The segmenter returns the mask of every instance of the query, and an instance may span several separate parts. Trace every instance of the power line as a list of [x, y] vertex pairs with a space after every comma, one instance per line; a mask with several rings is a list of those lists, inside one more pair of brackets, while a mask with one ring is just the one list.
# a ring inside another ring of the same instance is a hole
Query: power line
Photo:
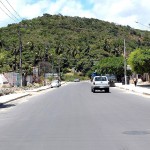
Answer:
[[150, 28], [150, 26], [145, 25], [137, 21], [136, 22], [136, 23], [148, 28]]
[[16, 20], [15, 20], [9, 15], [0, 7], [1, 10], [10, 18], [14, 21], [16, 22]]
[[6, 7], [2, 1], [0, 1], [0, 2], [9, 13], [15, 18], [17, 19], [15, 20], [18, 20], [19, 22], [19, 20], [16, 16], [12, 14], [10, 10]]
[[17, 14], [17, 12], [8, 1], [9, 0], [6, 0], [9, 5], [18, 16], [21, 20], [22, 20], [22, 19], [19, 14], [18, 12]]

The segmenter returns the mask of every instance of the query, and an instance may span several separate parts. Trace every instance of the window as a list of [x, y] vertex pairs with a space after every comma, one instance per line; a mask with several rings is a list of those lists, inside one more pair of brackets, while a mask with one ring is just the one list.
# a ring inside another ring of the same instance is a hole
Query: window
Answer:
[[107, 81], [106, 77], [95, 77], [95, 81]]

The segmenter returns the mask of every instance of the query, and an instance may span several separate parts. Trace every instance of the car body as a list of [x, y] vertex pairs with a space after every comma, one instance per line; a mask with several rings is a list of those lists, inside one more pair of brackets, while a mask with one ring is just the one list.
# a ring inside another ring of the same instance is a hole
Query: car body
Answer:
[[105, 92], [109, 92], [109, 86], [110, 88], [109, 83], [107, 76], [95, 76], [92, 81], [91, 90], [93, 92], [95, 92], [97, 90], [102, 90], [100, 91], [104, 90]]
[[117, 78], [116, 75], [111, 74], [113, 75], [110, 74], [106, 74], [107, 77], [109, 81], [114, 82], [114, 83], [117, 82]]
[[80, 79], [79, 78], [75, 78], [74, 81], [75, 82], [80, 82]]
[[109, 81], [110, 86], [113, 87], [114, 87], [116, 82], [117, 82], [117, 78], [116, 75], [110, 74], [106, 74], [105, 77], [106, 75]]
[[54, 80], [52, 81], [50, 86], [52, 87], [50, 88], [56, 87], [60, 87], [61, 86], [61, 82], [58, 80]]

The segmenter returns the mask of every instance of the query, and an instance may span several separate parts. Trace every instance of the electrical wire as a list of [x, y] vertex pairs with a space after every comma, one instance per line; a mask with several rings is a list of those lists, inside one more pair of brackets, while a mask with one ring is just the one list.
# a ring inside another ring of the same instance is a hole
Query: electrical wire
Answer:
[[137, 21], [136, 22], [136, 23], [148, 28], [150, 28], [150, 26], [145, 25]]
[[16, 22], [16, 20], [14, 19], [9, 15], [0, 7], [1, 10], [10, 18], [14, 21]]
[[16, 16], [11, 13], [11, 12], [5, 5], [1, 0], [0, 2], [3, 6], [15, 19], [19, 21], [19, 20]]
[[[2, 10], [9, 18], [16, 22], [20, 21], [20, 19], [23, 20], [20, 16], [19, 13], [13, 7], [9, 2], [8, 0], [5, 1], [8, 3], [9, 6], [11, 7], [12, 10], [15, 12], [16, 15], [13, 14], [6, 6], [6, 5], [0, 0], [0, 2], [3, 6], [5, 9], [2, 8], [2, 7], [0, 6], [1, 11]], [[6, 10], [8, 10], [6, 11]], [[10, 14], [12, 14], [10, 15]], [[16, 15], [18, 15], [16, 16]], [[12, 17], [12, 16], [14, 16]], [[9, 12], [9, 13], [8, 12]], [[19, 17], [19, 18], [18, 18]], [[20, 19], [19, 18], [20, 18]]]
[[22, 20], [22, 19], [19, 14], [12, 6], [8, 1], [9, 0], [6, 0], [9, 5], [18, 16], [21, 20]]

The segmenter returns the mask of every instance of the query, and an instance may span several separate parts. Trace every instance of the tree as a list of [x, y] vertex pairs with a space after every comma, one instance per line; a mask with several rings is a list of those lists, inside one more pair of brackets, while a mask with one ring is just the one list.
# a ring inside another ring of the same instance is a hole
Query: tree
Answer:
[[96, 64], [95, 69], [100, 74], [113, 74], [123, 76], [124, 72], [124, 68], [123, 57], [106, 57], [108, 58], [104, 58], [102, 59]]
[[0, 73], [9, 71], [10, 70], [10, 66], [9, 65], [7, 61], [6, 63], [8, 52], [7, 51], [3, 51], [3, 49], [1, 49], [0, 52]]
[[134, 72], [141, 74], [146, 73], [150, 73], [150, 49], [136, 49], [135, 51], [131, 52], [130, 56], [129, 54], [128, 62]]

